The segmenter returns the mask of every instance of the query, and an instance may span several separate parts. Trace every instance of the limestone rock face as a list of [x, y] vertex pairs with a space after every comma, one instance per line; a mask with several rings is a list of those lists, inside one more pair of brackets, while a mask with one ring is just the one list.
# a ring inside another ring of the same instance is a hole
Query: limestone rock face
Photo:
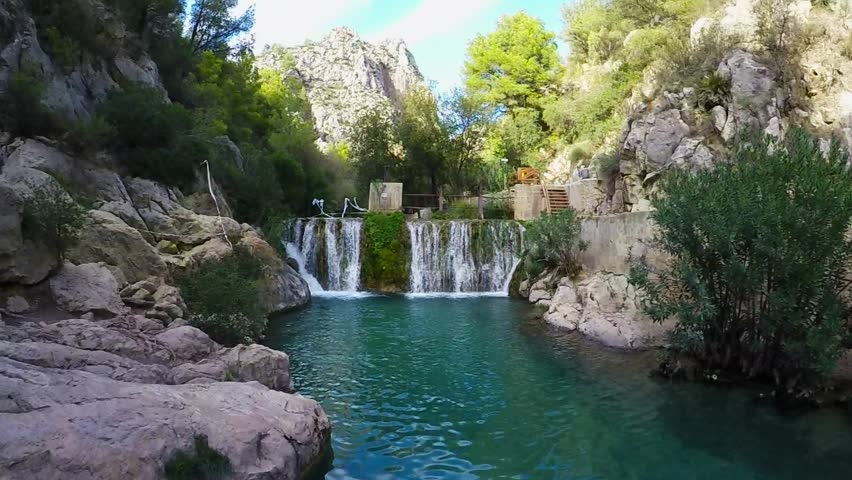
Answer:
[[229, 458], [236, 479], [267, 478], [297, 479], [320, 456], [329, 435], [329, 422], [319, 405], [313, 400], [268, 389], [258, 383], [169, 386], [121, 382], [85, 372], [48, 369], [0, 358], [0, 391], [3, 395], [0, 417], [4, 425], [0, 447], [0, 465], [9, 478], [125, 479], [160, 479], [165, 461], [178, 450], [189, 448], [195, 435], [205, 435], [211, 447]]
[[142, 234], [111, 213], [93, 209], [89, 214], [89, 219], [84, 226], [76, 243], [69, 250], [65, 258], [77, 264], [102, 261], [119, 268], [129, 282], [135, 282], [166, 271], [167, 267], [155, 248], [146, 241]]
[[327, 417], [315, 401], [286, 393], [292, 391], [287, 354], [257, 345], [222, 348], [194, 327], [183, 326], [167, 329], [140, 316], [125, 316], [97, 322], [77, 318], [49, 324], [24, 323], [18, 326], [0, 324], [0, 451], [0, 469], [8, 479], [51, 478], [162, 479], [163, 465], [176, 451], [190, 447], [196, 434], [207, 436], [210, 446], [229, 458], [237, 479], [278, 478], [302, 478], [319, 460], [328, 443], [330, 428]]
[[641, 297], [623, 275], [599, 272], [586, 279], [576, 282], [565, 282], [558, 288], [544, 317], [546, 321], [560, 327], [578, 331], [608, 346], [623, 348], [641, 348], [665, 345], [666, 335], [671, 328], [671, 324], [656, 324], [641, 311]]
[[0, 90], [4, 90], [11, 72], [26, 64], [34, 65], [39, 69], [46, 84], [46, 89], [42, 102], [51, 110], [67, 118], [75, 120], [87, 118], [94, 110], [97, 103], [105, 98], [109, 91], [126, 82], [146, 85], [159, 90], [165, 95], [156, 65], [145, 52], [131, 47], [130, 36], [123, 24], [100, 0], [63, 0], [71, 3], [98, 27], [105, 44], [111, 46], [97, 56], [84, 55], [78, 64], [70, 65], [58, 65], [45, 51], [38, 38], [38, 26], [28, 11], [25, 0], [10, 0], [0, 3], [0, 31], [4, 31], [4, 41], [0, 53]]
[[22, 227], [24, 203], [22, 196], [16, 192], [16, 184], [6, 179], [5, 175], [0, 175], [0, 282], [16, 282], [26, 285], [30, 285], [38, 283], [45, 279], [58, 263], [55, 253], [36, 239], [25, 238]]
[[119, 285], [111, 271], [103, 264], [92, 264], [74, 265], [67, 262], [58, 273], [50, 279], [49, 284], [52, 297], [59, 307], [66, 311], [74, 313], [117, 314], [124, 312], [125, 308], [119, 296]]
[[[402, 40], [387, 40], [376, 45], [363, 41], [349, 28], [336, 28], [319, 42], [308, 42], [301, 46], [285, 50], [295, 61], [295, 66], [288, 74], [300, 79], [304, 86], [311, 105], [316, 127], [322, 143], [334, 143], [348, 138], [353, 124], [361, 115], [372, 109], [377, 108], [390, 114], [401, 94], [414, 87], [423, 85], [423, 78], [412, 55]], [[262, 57], [261, 63], [272, 66], [280, 66], [281, 59], [275, 49], [268, 49]]]

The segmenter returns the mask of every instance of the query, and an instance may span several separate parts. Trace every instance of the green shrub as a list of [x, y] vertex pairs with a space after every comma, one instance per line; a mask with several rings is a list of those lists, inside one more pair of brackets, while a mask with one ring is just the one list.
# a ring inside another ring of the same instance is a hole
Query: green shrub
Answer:
[[696, 86], [696, 94], [699, 104], [707, 111], [718, 105], [724, 105], [730, 99], [731, 91], [731, 87], [730, 82], [715, 72], [700, 80]]
[[206, 436], [195, 435], [193, 449], [189, 451], [178, 451], [165, 465], [165, 479], [170, 480], [222, 480], [231, 476], [231, 467], [229, 459], [209, 446]]
[[267, 318], [261, 306], [259, 284], [262, 272], [262, 265], [248, 250], [237, 246], [231, 255], [218, 260], [207, 260], [193, 271], [185, 273], [178, 278], [179, 287], [191, 313], [190, 323], [207, 333], [212, 339], [223, 345], [232, 346], [241, 343], [249, 344], [257, 341], [264, 333], [267, 323]]
[[514, 218], [514, 212], [510, 205], [506, 202], [501, 200], [492, 200], [486, 202], [483, 209], [483, 215], [485, 219], [492, 219], [509, 220]]
[[567, 209], [552, 215], [544, 215], [528, 223], [525, 234], [525, 242], [527, 246], [527, 250], [524, 260], [524, 268], [531, 276], [535, 276], [546, 268], [554, 269], [561, 275], [573, 276], [579, 273], [581, 269], [577, 256], [586, 246], [580, 239], [580, 224], [575, 211], [571, 209]]
[[76, 241], [85, 222], [86, 214], [86, 209], [79, 205], [55, 182], [49, 182], [33, 189], [32, 193], [24, 201], [24, 217], [25, 227], [32, 236], [44, 242], [55, 251], [58, 261], [61, 262], [68, 247]]
[[110, 141], [116, 134], [115, 128], [102, 116], [95, 114], [88, 119], [75, 122], [69, 127], [67, 139], [72, 148], [78, 152], [94, 152], [106, 147]]
[[602, 179], [608, 180], [610, 179], [619, 172], [620, 164], [620, 160], [618, 154], [613, 152], [614, 153], [604, 154], [599, 156], [595, 159], [597, 169], [598, 177]]
[[39, 36], [41, 42], [44, 46], [45, 50], [57, 64], [67, 70], [71, 69], [81, 61], [81, 52], [78, 44], [73, 39], [63, 34], [56, 26], [50, 26], [42, 30], [44, 31]]
[[408, 237], [404, 216], [400, 213], [383, 214], [379, 213], [369, 213], [364, 217], [363, 230], [362, 263], [361, 273], [362, 277], [362, 284], [368, 289], [382, 291], [404, 291], [408, 285], [408, 277], [409, 253], [406, 244]]
[[4, 107], [0, 116], [5, 127], [14, 134], [22, 136], [28, 136], [52, 130], [54, 126], [53, 120], [41, 101], [46, 88], [45, 82], [39, 65], [34, 63], [23, 63], [19, 69], [11, 73], [8, 82], [6, 91], [2, 99]]
[[673, 317], [678, 321], [672, 338], [675, 349], [693, 355], [707, 367], [737, 371], [750, 378], [766, 377], [789, 391], [802, 384], [811, 385], [825, 379], [836, 365], [850, 311], [848, 292], [852, 246], [849, 230], [852, 219], [852, 175], [841, 147], [835, 143], [826, 159], [820, 151], [818, 140], [802, 130], [792, 130], [783, 142], [757, 137], [743, 139], [736, 145], [732, 161], [693, 175], [678, 170], [669, 174], [661, 185], [663, 194], [654, 201], [658, 248], [672, 257], [669, 267], [653, 273], [641, 259], [634, 262], [630, 280], [647, 292], [646, 310], [653, 319], [660, 322]]
[[208, 155], [207, 144], [192, 134], [193, 122], [191, 113], [181, 105], [166, 102], [161, 91], [152, 88], [142, 87], [129, 87], [124, 90], [112, 92], [100, 107], [98, 112], [109, 125], [113, 126], [112, 146], [122, 152], [127, 166], [131, 174], [164, 182], [174, 186], [187, 186], [194, 180], [196, 168]]
[[479, 211], [477, 206], [472, 204], [465, 200], [455, 200], [445, 212], [436, 212], [432, 217], [438, 220], [466, 220], [479, 219]]
[[593, 83], [589, 91], [576, 92], [568, 103], [568, 113], [572, 126], [572, 139], [586, 140], [594, 144], [599, 144], [610, 134], [618, 129], [621, 124], [621, 114], [624, 101], [641, 78], [640, 72], [627, 70], [623, 68], [604, 76]]

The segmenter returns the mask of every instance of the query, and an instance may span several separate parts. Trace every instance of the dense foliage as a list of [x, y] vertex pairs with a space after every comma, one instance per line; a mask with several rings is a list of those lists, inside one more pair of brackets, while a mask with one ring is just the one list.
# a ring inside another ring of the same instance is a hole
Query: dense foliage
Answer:
[[54, 251], [60, 264], [64, 258], [65, 252], [77, 239], [86, 219], [86, 209], [77, 203], [57, 183], [49, 182], [33, 189], [31, 193], [25, 198], [24, 207], [24, 227], [32, 238], [37, 239], [44, 243]]
[[248, 344], [256, 342], [265, 331], [267, 319], [260, 300], [260, 282], [262, 270], [261, 263], [242, 247], [235, 247], [232, 254], [220, 259], [207, 260], [196, 269], [180, 277], [178, 283], [183, 297], [191, 313], [190, 323], [207, 333], [212, 339], [224, 345], [231, 346], [242, 343]]
[[648, 293], [647, 312], [658, 322], [674, 317], [678, 323], [673, 335], [674, 347], [697, 358], [709, 367], [737, 371], [748, 377], [768, 377], [786, 389], [823, 380], [832, 370], [842, 350], [843, 335], [850, 322], [850, 296], [852, 248], [852, 174], [846, 165], [847, 157], [836, 143], [824, 158], [818, 140], [801, 130], [793, 130], [782, 143], [766, 138], [752, 138], [737, 144], [732, 160], [715, 169], [693, 175], [674, 171], [662, 181], [663, 195], [654, 202], [659, 248], [671, 256], [671, 265], [665, 271], [653, 272], [641, 262], [633, 266], [632, 279]]
[[0, 120], [4, 126], [17, 135], [31, 135], [52, 130], [54, 125], [54, 118], [40, 102], [46, 87], [45, 82], [37, 65], [25, 63], [20, 69], [11, 73], [6, 90], [0, 99], [3, 103], [4, 107], [0, 115]]
[[370, 213], [365, 216], [363, 223], [362, 265], [361, 272], [362, 286], [367, 289], [381, 291], [405, 291], [408, 286], [408, 249], [404, 242], [408, 239], [408, 235], [405, 224], [405, 217], [400, 213], [385, 214], [381, 213]]
[[533, 276], [546, 269], [555, 270], [561, 276], [573, 276], [580, 272], [580, 265], [577, 256], [586, 246], [580, 239], [580, 224], [576, 212], [570, 208], [554, 214], [544, 215], [527, 224], [524, 238], [527, 249], [524, 259], [524, 268], [526, 272]]
[[[122, 50], [136, 54], [147, 50], [157, 63], [167, 92], [153, 88], [133, 87], [116, 75], [120, 88], [112, 92], [89, 120], [74, 123], [47, 112], [42, 103], [45, 87], [39, 66], [22, 65], [12, 72], [4, 99], [7, 106], [0, 118], [5, 127], [17, 134], [28, 135], [67, 131], [66, 141], [81, 154], [93, 154], [104, 148], [115, 151], [130, 174], [157, 180], [187, 190], [198, 184], [198, 170], [205, 159], [211, 163], [214, 178], [225, 191], [239, 220], [260, 224], [281, 213], [308, 214], [312, 197], [326, 198], [331, 203], [354, 194], [346, 163], [338, 153], [346, 149], [338, 147], [332, 155], [318, 150], [310, 110], [301, 83], [284, 75], [292, 61], [283, 53], [277, 66], [258, 69], [246, 34], [253, 24], [252, 8], [237, 16], [232, 15], [237, 0], [206, 0], [187, 3], [179, 0], [105, 0], [104, 5], [117, 15], [92, 26], [91, 18], [100, 14], [84, 1], [26, 0], [36, 22], [40, 43], [56, 64], [70, 68], [111, 56]], [[115, 20], [124, 23], [130, 35], [116, 36]]]

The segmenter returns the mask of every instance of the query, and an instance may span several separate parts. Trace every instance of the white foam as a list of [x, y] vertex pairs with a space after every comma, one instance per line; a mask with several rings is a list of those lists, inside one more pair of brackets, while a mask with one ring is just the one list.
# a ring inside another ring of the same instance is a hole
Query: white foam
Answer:
[[413, 299], [434, 298], [440, 298], [461, 299], [486, 297], [493, 298], [506, 298], [509, 296], [507, 292], [501, 291], [495, 292], [439, 292], [417, 293], [408, 293], [404, 294], [405, 297]]

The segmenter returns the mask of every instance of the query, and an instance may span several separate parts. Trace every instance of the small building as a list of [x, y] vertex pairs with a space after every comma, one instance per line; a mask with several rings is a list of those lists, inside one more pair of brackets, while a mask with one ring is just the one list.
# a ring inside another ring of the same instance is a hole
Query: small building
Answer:
[[373, 182], [370, 186], [368, 210], [371, 212], [399, 212], [402, 206], [403, 192], [403, 183]]

